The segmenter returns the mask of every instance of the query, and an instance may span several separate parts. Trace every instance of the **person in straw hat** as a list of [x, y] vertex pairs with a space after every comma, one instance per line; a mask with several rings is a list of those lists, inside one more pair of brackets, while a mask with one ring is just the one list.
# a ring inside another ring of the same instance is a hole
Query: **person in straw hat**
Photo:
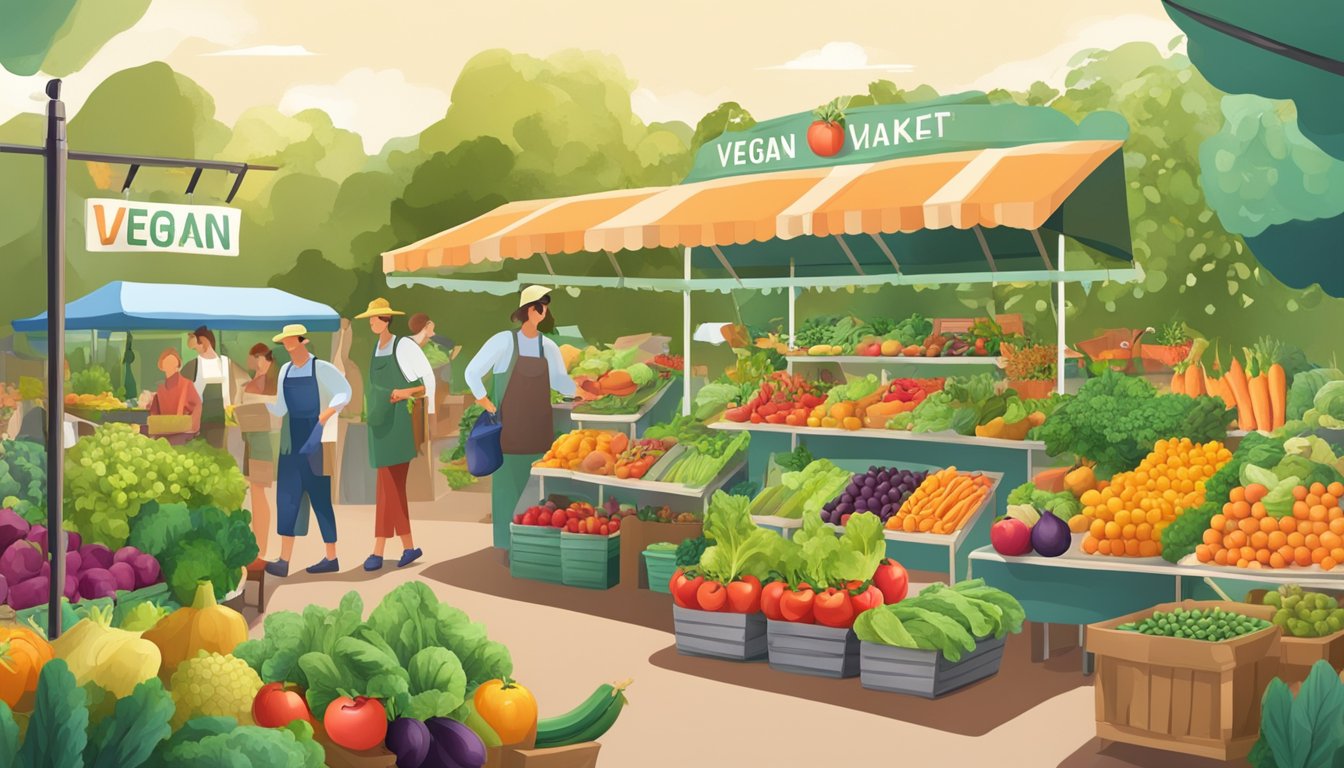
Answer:
[[[492, 478], [492, 520], [494, 546], [505, 549], [509, 547], [509, 524], [530, 476], [531, 465], [549, 449], [555, 437], [550, 394], [554, 390], [567, 397], [574, 397], [576, 385], [567, 372], [557, 344], [542, 335], [555, 329], [555, 321], [550, 308], [551, 288], [530, 285], [521, 292], [518, 307], [511, 319], [520, 326], [517, 330], [503, 331], [490, 338], [470, 362], [465, 371], [465, 380], [478, 404], [489, 412], [499, 412], [502, 424], [500, 440], [504, 463]], [[499, 403], [488, 396], [483, 379], [488, 372], [493, 374], [493, 387]]]
[[405, 567], [421, 557], [422, 551], [414, 546], [410, 523], [406, 486], [410, 463], [419, 452], [412, 421], [411, 401], [424, 395], [432, 383], [432, 369], [420, 346], [410, 338], [394, 336], [392, 329], [394, 318], [405, 314], [393, 309], [387, 299], [377, 297], [354, 319], [367, 319], [377, 340], [370, 365], [368, 385], [365, 390], [365, 418], [367, 423], [370, 463], [377, 470], [376, 507], [373, 551], [364, 563], [365, 572], [382, 569], [384, 551], [388, 537], [400, 536], [404, 548], [397, 567]]
[[323, 453], [321, 445], [328, 434], [335, 435], [333, 419], [351, 398], [350, 384], [333, 364], [315, 358], [308, 349], [307, 328], [300, 324], [290, 324], [272, 340], [282, 344], [292, 360], [280, 369], [275, 402], [267, 404], [271, 414], [283, 418], [278, 456], [276, 506], [277, 530], [281, 539], [281, 558], [265, 566], [267, 573], [282, 577], [288, 575], [302, 498], [306, 495], [317, 519], [326, 550], [324, 559], [306, 569], [310, 573], [330, 573], [340, 570], [336, 552], [337, 530], [331, 496], [331, 481], [322, 465]]

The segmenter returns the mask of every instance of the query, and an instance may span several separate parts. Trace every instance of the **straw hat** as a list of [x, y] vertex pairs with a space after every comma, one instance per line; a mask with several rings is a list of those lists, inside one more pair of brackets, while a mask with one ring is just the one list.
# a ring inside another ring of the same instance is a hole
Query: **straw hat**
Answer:
[[533, 285], [525, 288], [521, 291], [519, 305], [520, 308], [535, 302], [552, 292], [551, 288], [537, 285]]
[[356, 316], [355, 319], [364, 319], [372, 317], [399, 316], [404, 315], [404, 312], [394, 310], [387, 299], [379, 297], [368, 303], [366, 311]]
[[286, 324], [280, 334], [273, 337], [273, 343], [281, 343], [285, 338], [303, 337], [307, 336], [308, 330], [304, 324]]

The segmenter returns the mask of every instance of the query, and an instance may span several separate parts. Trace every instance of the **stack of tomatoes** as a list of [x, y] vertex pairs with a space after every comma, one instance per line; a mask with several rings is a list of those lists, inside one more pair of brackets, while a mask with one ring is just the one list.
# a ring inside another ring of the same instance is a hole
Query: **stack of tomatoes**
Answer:
[[943, 389], [945, 382], [944, 378], [916, 379], [902, 378], [891, 381], [882, 396], [882, 402], [920, 403], [930, 394]]
[[558, 528], [573, 533], [580, 533], [606, 536], [619, 532], [622, 520], [636, 513], [633, 508], [625, 508], [616, 513], [596, 509], [590, 504], [583, 502], [574, 502], [565, 508], [559, 508], [552, 502], [548, 501], [544, 505], [532, 507], [523, 512], [514, 515], [513, 523], [521, 525]]
[[756, 395], [748, 402], [740, 406], [728, 409], [724, 415], [727, 420], [740, 423], [786, 424], [790, 426], [806, 426], [808, 417], [812, 410], [823, 403], [825, 399], [814, 386], [799, 375], [791, 375], [781, 370], [770, 374], [763, 382]]
[[837, 628], [851, 628], [858, 615], [869, 609], [901, 602], [908, 593], [908, 574], [899, 563], [888, 558], [882, 561], [872, 579], [863, 582], [853, 581], [842, 586], [816, 590], [804, 583], [792, 588], [784, 581], [773, 581], [763, 586], [754, 576], [747, 575], [726, 584], [706, 579], [693, 571], [678, 569], [668, 585], [676, 605], [689, 609], [720, 612], [747, 613], [763, 612], [768, 619], [820, 625]]

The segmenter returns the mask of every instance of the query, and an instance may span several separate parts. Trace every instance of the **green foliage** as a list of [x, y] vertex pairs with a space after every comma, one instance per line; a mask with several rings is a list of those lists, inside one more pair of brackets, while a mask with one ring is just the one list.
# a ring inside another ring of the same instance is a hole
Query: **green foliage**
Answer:
[[960, 660], [963, 654], [974, 650], [977, 641], [988, 637], [1003, 638], [1006, 634], [1020, 632], [1026, 615], [1018, 601], [1006, 592], [986, 586], [981, 578], [958, 583], [950, 587], [933, 583], [918, 594], [895, 604], [883, 606], [863, 613], [855, 620], [854, 631], [862, 641], [906, 648], [939, 651], [950, 663]]
[[105, 544], [114, 549], [123, 545], [131, 533], [130, 522], [147, 502], [156, 501], [166, 504], [181, 502], [191, 506], [211, 506], [234, 510], [242, 503], [246, 483], [230, 455], [198, 441], [180, 448], [143, 436], [131, 425], [109, 424], [98, 427], [92, 435], [80, 439], [67, 453], [65, 461], [65, 506], [67, 520], [86, 541]]
[[691, 154], [698, 152], [700, 148], [725, 133], [747, 130], [755, 125], [756, 121], [748, 111], [736, 102], [724, 102], [707, 114], [698, 122], [690, 144]]
[[1210, 526], [1212, 518], [1222, 510], [1224, 502], [1207, 501], [1200, 506], [1184, 510], [1161, 532], [1162, 557], [1170, 562], [1175, 563], [1194, 553], [1196, 548], [1203, 543], [1203, 534]]
[[110, 375], [106, 369], [97, 365], [90, 365], [82, 370], [76, 371], [70, 377], [70, 391], [77, 395], [99, 395], [113, 391]]
[[46, 462], [45, 448], [41, 443], [21, 439], [0, 441], [0, 507], [12, 508], [31, 524], [45, 523], [46, 505]]
[[158, 559], [164, 577], [175, 599], [182, 604], [190, 604], [201, 579], [212, 581], [216, 598], [221, 599], [238, 585], [242, 569], [258, 556], [257, 544], [252, 530], [250, 513], [243, 510], [226, 513], [214, 506], [190, 507], [182, 503], [164, 504], [150, 502], [143, 507], [132, 528], [128, 543]]
[[302, 721], [296, 721], [282, 728], [264, 728], [259, 726], [241, 725], [233, 718], [202, 717], [189, 720], [167, 740], [159, 744], [146, 768], [172, 768], [189, 765], [195, 768], [322, 768], [325, 764], [325, 754], [322, 746], [313, 740], [313, 727]]
[[1264, 693], [1261, 709], [1260, 737], [1248, 759], [1255, 768], [1312, 768], [1316, 766], [1338, 766], [1344, 758], [1344, 684], [1328, 661], [1316, 661], [1296, 697], [1292, 694], [1283, 680], [1275, 678]]
[[43, 666], [39, 678], [33, 712], [25, 733], [22, 747], [18, 750], [18, 763], [25, 768], [44, 768], [48, 766], [77, 766], [83, 763], [83, 754], [87, 741], [88, 710], [86, 696], [63, 660], [56, 659]]
[[765, 577], [772, 566], [777, 536], [770, 531], [756, 526], [748, 510], [749, 502], [746, 498], [731, 496], [720, 491], [713, 495], [704, 519], [704, 536], [713, 543], [704, 550], [700, 558], [699, 567], [706, 577], [726, 584], [744, 575], [751, 575], [761, 578]]

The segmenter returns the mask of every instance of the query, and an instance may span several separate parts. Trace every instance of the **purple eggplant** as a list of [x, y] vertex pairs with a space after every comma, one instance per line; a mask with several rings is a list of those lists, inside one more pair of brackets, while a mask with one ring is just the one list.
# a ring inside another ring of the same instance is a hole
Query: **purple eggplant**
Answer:
[[464, 724], [449, 718], [437, 717], [428, 719], [425, 723], [433, 740], [433, 752], [439, 764], [451, 768], [480, 768], [486, 763], [486, 746], [477, 734]]
[[396, 755], [396, 768], [423, 768], [433, 746], [433, 741], [428, 728], [424, 722], [408, 718], [397, 718], [388, 726], [385, 746]]

